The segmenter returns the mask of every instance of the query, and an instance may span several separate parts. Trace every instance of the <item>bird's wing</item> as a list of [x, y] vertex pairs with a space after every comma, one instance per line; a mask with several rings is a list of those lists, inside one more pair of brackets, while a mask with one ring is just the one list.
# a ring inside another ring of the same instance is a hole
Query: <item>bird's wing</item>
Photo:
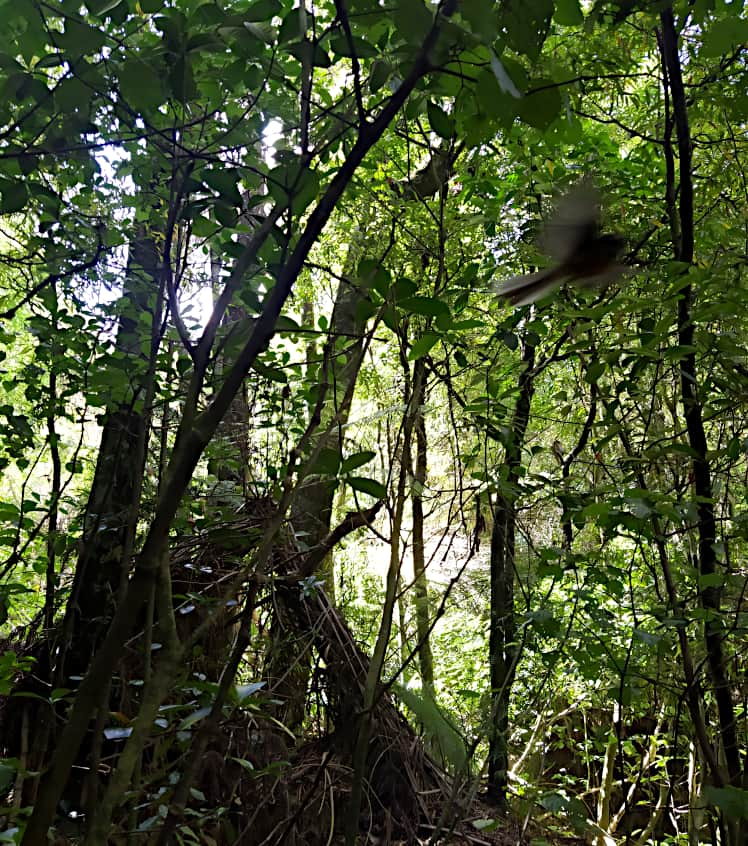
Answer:
[[559, 268], [552, 268], [525, 275], [514, 277], [501, 283], [497, 289], [497, 293], [507, 299], [515, 306], [520, 306], [532, 303], [554, 290], [562, 281], [564, 274], [559, 272]]
[[621, 278], [621, 277], [630, 273], [631, 268], [618, 262], [614, 262], [597, 274], [587, 276], [583, 279], [573, 280], [579, 287], [596, 288], [604, 288]]
[[599, 194], [588, 179], [583, 181], [558, 200], [553, 216], [544, 227], [539, 242], [541, 249], [559, 263], [565, 262], [583, 243], [596, 237], [599, 233], [601, 212]]

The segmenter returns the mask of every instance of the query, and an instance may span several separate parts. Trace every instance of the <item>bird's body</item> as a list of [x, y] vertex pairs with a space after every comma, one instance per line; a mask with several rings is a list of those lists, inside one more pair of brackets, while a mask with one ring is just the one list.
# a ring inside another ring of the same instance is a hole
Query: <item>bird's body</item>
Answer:
[[545, 228], [541, 245], [556, 261], [555, 265], [537, 272], [512, 278], [499, 286], [498, 293], [517, 306], [529, 304], [543, 297], [564, 282], [573, 282], [582, 287], [593, 287], [608, 284], [623, 273], [625, 268], [618, 260], [624, 246], [624, 239], [616, 234], [600, 234], [600, 210], [597, 192], [586, 182], [564, 196], [559, 203], [554, 218]]

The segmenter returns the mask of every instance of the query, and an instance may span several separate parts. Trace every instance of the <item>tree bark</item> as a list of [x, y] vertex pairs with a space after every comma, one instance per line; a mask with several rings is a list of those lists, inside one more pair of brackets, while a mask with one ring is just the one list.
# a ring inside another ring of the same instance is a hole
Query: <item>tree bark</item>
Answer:
[[515, 512], [516, 486], [521, 465], [521, 453], [527, 428], [534, 389], [533, 369], [536, 347], [526, 338], [523, 343], [522, 356], [523, 369], [518, 380], [518, 396], [513, 417], [511, 431], [505, 452], [506, 477], [496, 495], [493, 513], [490, 560], [490, 616], [489, 653], [491, 700], [491, 724], [489, 732], [488, 777], [488, 798], [500, 807], [506, 806], [509, 765], [508, 744], [509, 706], [518, 657], [514, 611], [515, 545], [516, 516]]
[[426, 396], [425, 361], [422, 357], [414, 363], [414, 383], [420, 387], [420, 395], [414, 398], [415, 404], [415, 420], [414, 425], [416, 449], [412, 496], [413, 536], [414, 601], [418, 644], [418, 657], [420, 674], [424, 689], [433, 695], [434, 676], [433, 657], [430, 642], [430, 608], [426, 570], [425, 553], [423, 497], [427, 476], [427, 437], [424, 412]]

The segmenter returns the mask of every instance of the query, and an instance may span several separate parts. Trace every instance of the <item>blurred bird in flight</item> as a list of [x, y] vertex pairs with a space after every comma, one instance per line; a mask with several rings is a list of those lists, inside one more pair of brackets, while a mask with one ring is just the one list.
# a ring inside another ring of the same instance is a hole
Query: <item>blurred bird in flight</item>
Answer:
[[618, 278], [627, 268], [618, 261], [626, 243], [620, 235], [600, 232], [600, 199], [598, 193], [588, 180], [584, 180], [559, 200], [553, 217], [544, 228], [539, 246], [555, 261], [553, 265], [537, 272], [512, 278], [500, 284], [497, 289], [498, 293], [516, 306], [528, 305], [543, 297], [564, 282], [570, 282], [584, 288], [604, 286]]

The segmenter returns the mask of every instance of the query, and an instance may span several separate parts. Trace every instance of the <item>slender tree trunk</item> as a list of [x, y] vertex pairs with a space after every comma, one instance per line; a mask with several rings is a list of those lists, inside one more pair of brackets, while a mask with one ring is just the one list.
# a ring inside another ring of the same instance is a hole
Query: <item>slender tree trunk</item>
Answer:
[[[336, 430], [326, 435], [324, 447], [342, 452], [342, 440], [340, 431], [347, 421], [350, 409], [351, 391], [358, 377], [365, 334], [365, 323], [357, 316], [357, 309], [362, 297], [362, 292], [353, 280], [354, 274], [367, 240], [361, 230], [349, 247], [343, 274], [339, 284], [330, 324], [328, 349], [320, 366], [329, 366], [329, 374], [320, 381], [329, 381], [327, 408], [322, 418], [321, 429], [325, 430], [329, 421], [336, 417], [338, 422]], [[292, 512], [292, 523], [302, 546], [313, 547], [329, 532], [337, 480], [331, 476], [312, 476], [301, 485]], [[308, 375], [314, 374], [315, 370], [308, 361]]]
[[519, 392], [513, 418], [510, 438], [505, 451], [506, 481], [495, 497], [490, 559], [490, 615], [489, 654], [491, 697], [491, 725], [489, 734], [488, 785], [489, 799], [500, 807], [505, 806], [508, 786], [509, 759], [508, 750], [509, 707], [518, 656], [514, 610], [515, 546], [515, 490], [521, 464], [521, 456], [534, 390], [533, 368], [535, 360], [535, 346], [525, 339], [522, 352], [523, 369], [518, 382]]
[[416, 448], [416, 457], [413, 475], [412, 507], [413, 521], [413, 537], [414, 599], [419, 667], [423, 688], [433, 694], [434, 676], [433, 656], [430, 643], [430, 609], [425, 558], [423, 495], [427, 477], [427, 437], [424, 412], [426, 394], [425, 361], [422, 357], [414, 363], [414, 384], [420, 385], [420, 396], [414, 398], [415, 406], [415, 420], [414, 424]]
[[620, 721], [620, 705], [615, 702], [612, 727], [607, 740], [604, 753], [602, 770], [600, 778], [601, 782], [598, 796], [596, 821], [599, 831], [594, 839], [594, 846], [614, 846], [615, 842], [608, 834], [611, 822], [611, 801], [614, 784], [614, 768], [619, 742], [615, 727]]
[[[700, 576], [699, 598], [703, 608], [710, 612], [704, 622], [704, 644], [716, 702], [722, 750], [727, 771], [725, 781], [737, 787], [742, 785], [741, 749], [737, 734], [731, 682], [723, 649], [724, 628], [722, 623], [721, 586], [714, 583], [714, 575], [722, 568], [716, 552], [717, 537], [711, 467], [704, 423], [694, 343], [695, 331], [692, 313], [693, 290], [690, 282], [682, 290], [678, 308], [678, 341], [683, 353], [680, 360], [680, 390], [688, 442], [693, 454], [692, 463], [693, 487], [698, 517], [697, 565]], [[671, 144], [672, 124], [666, 125], [665, 150], [668, 182], [667, 192], [676, 261], [692, 265], [694, 249], [694, 199], [692, 173], [692, 145], [678, 39], [672, 7], [661, 12], [661, 50], [666, 89], [671, 95], [671, 105], [677, 144], [678, 172], [678, 203], [676, 208], [674, 151]], [[735, 846], [741, 842], [740, 823], [736, 820], [729, 826]], [[669, 121], [670, 105], [666, 103]]]
[[421, 386], [415, 382], [405, 386], [404, 401], [406, 405], [402, 430], [402, 457], [394, 499], [390, 533], [390, 558], [386, 580], [385, 597], [380, 626], [366, 677], [362, 707], [353, 754], [353, 773], [351, 794], [347, 810], [348, 817], [345, 832], [345, 846], [355, 846], [373, 719], [373, 713], [379, 690], [381, 675], [389, 642], [395, 605], [397, 598], [401, 564], [400, 540], [406, 499], [406, 487], [409, 468], [405, 459], [412, 438], [415, 421], [415, 408], [414, 397], [421, 395]]

